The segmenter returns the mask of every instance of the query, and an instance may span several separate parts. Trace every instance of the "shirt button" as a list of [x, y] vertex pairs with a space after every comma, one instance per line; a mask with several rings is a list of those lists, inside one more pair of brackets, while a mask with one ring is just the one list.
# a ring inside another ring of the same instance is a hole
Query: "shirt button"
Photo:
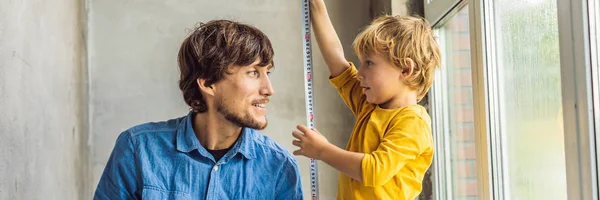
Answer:
[[218, 166], [216, 164], [213, 168], [214, 171], [217, 171], [218, 170]]

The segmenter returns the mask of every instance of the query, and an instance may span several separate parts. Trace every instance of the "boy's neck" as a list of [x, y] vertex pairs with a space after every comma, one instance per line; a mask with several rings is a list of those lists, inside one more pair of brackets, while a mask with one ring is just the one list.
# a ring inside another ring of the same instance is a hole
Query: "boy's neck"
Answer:
[[388, 101], [379, 105], [379, 107], [383, 108], [384, 109], [396, 109], [408, 106], [417, 104], [417, 93], [415, 92], [407, 92], [392, 98]]

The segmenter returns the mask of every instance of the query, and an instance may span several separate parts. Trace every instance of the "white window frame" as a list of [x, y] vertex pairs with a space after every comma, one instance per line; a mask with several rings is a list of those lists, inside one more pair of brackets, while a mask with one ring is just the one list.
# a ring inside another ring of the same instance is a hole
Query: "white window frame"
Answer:
[[[469, 22], [471, 58], [471, 65], [473, 88], [474, 135], [476, 143], [478, 194], [479, 198], [484, 199], [491, 199], [490, 192], [491, 180], [489, 176], [491, 174], [490, 159], [490, 138], [487, 131], [488, 118], [486, 114], [487, 104], [482, 102], [488, 101], [484, 79], [485, 73], [483, 55], [486, 52], [481, 51], [482, 38], [481, 31], [484, 30], [480, 23], [479, 2], [463, 0], [456, 1], [452, 0], [433, 1], [428, 3], [428, 0], [424, 0], [426, 4], [425, 7], [425, 18], [432, 24], [434, 28], [441, 27], [449, 20], [461, 9], [468, 5], [469, 13]], [[436, 75], [436, 80], [432, 89], [430, 99], [431, 103], [434, 131], [436, 142], [437, 155], [435, 159], [434, 174], [435, 187], [434, 192], [434, 199], [439, 200], [451, 199], [453, 190], [451, 183], [452, 166], [450, 160], [448, 135], [444, 133], [443, 129], [448, 130], [448, 114], [442, 109], [438, 109], [439, 107], [443, 108], [447, 106], [443, 100], [449, 98], [445, 92], [443, 83], [447, 75], [444, 65], [442, 68]], [[440, 47], [443, 49], [445, 37], [439, 31], [435, 34], [441, 39]], [[445, 13], [437, 13], [431, 10], [445, 10]], [[437, 15], [428, 17], [427, 12], [439, 14]], [[443, 6], [448, 6], [445, 8], [439, 8]], [[443, 167], [438, 165], [443, 163]]]
[[597, 153], [595, 135], [595, 130], [592, 95], [592, 73], [590, 44], [588, 4], [588, 0], [557, 0], [561, 71], [564, 128], [567, 177], [567, 190], [569, 199], [588, 200], [598, 199]]
[[484, 200], [499, 199], [493, 191], [501, 191], [492, 187], [496, 186], [500, 187], [504, 184], [498, 184], [501, 180], [497, 178], [497, 172], [492, 170], [494, 166], [500, 164], [499, 160], [501, 157], [494, 156], [493, 152], [499, 152], [499, 149], [494, 149], [492, 143], [499, 143], [499, 131], [488, 131], [491, 130], [498, 130], [499, 126], [487, 113], [490, 108], [490, 102], [494, 99], [487, 95], [490, 87], [487, 80], [490, 72], [485, 66], [495, 64], [495, 55], [486, 47], [493, 42], [490, 35], [489, 28], [490, 24], [485, 22], [484, 3], [478, 0], [469, 0], [469, 20], [471, 40], [471, 58], [473, 89], [473, 95], [476, 144], [478, 164], [477, 169], [479, 198]]
[[[446, 83], [447, 68], [443, 68], [440, 70], [436, 71], [435, 78], [432, 88], [440, 88], [431, 90], [430, 99], [432, 122], [432, 131], [433, 133], [436, 152], [434, 158], [434, 180], [434, 189], [433, 193], [434, 199], [451, 199], [453, 190], [452, 184], [450, 184], [452, 177], [452, 169], [450, 143], [450, 138], [448, 134], [444, 134], [444, 130], [449, 130], [449, 117], [447, 112], [443, 109], [438, 108], [448, 108], [447, 101], [443, 101], [449, 98], [447, 93], [448, 89]], [[435, 34], [439, 37], [439, 41], [443, 41], [447, 38], [439, 30], [435, 30]], [[445, 49], [445, 43], [439, 42], [440, 49]], [[443, 50], [441, 57], [445, 56]], [[444, 66], [445, 59], [442, 62]], [[443, 167], [436, 167], [438, 166], [445, 166]]]
[[433, 23], [435, 27], [436, 25], [434, 24], [439, 24], [443, 19], [447, 19], [449, 14], [451, 14], [452, 11], [456, 11], [455, 7], [460, 3], [464, 1], [465, 0], [423, 0], [424, 4], [424, 16], [428, 21]]
[[589, 1], [588, 4], [589, 11], [590, 31], [590, 37], [592, 64], [591, 62], [592, 74], [592, 91], [593, 97], [592, 97], [595, 122], [594, 132], [596, 133], [596, 150], [597, 148], [596, 157], [597, 157], [596, 161], [597, 175], [598, 175], [597, 184], [599, 185], [597, 189], [600, 190], [600, 134], [598, 134], [600, 123], [600, 42], [597, 40], [600, 40], [600, 2], [596, 1]]
[[[590, 27], [590, 21], [600, 25], [593, 16], [600, 16], [600, 9], [593, 13], [588, 12], [588, 6], [598, 6], [599, 2], [595, 0], [557, 0], [560, 55], [561, 79], [565, 145], [567, 184], [568, 199], [587, 200], [598, 199], [600, 172], [598, 165], [600, 158], [600, 134], [596, 133], [600, 125], [600, 94], [594, 93], [600, 86], [600, 47], [595, 46], [595, 38], [590, 36], [590, 31], [598, 35], [599, 27]], [[425, 17], [435, 27], [443, 25], [466, 2], [469, 7], [469, 19], [471, 43], [471, 65], [473, 85], [473, 96], [477, 158], [478, 195], [480, 199], [505, 200], [508, 192], [506, 169], [506, 162], [502, 161], [506, 154], [502, 148], [503, 137], [500, 132], [497, 91], [499, 86], [493, 75], [497, 73], [495, 52], [493, 8], [489, 0], [424, 0]], [[451, 197], [452, 187], [447, 187], [450, 167], [448, 155], [441, 152], [435, 162], [446, 166], [435, 166], [434, 178], [436, 187], [434, 195], [438, 199], [446, 199]], [[447, 124], [447, 113], [442, 113], [436, 106], [445, 106], [440, 99], [447, 95], [435, 88], [441, 88], [439, 84], [432, 89], [432, 116], [436, 121]], [[450, 147], [439, 129], [435, 130], [438, 151]], [[436, 75], [438, 79], [445, 74], [443, 70]]]

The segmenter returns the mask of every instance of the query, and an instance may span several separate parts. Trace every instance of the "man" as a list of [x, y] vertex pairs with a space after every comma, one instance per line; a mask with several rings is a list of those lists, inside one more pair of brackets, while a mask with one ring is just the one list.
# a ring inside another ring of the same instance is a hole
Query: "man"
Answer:
[[133, 127], [120, 134], [96, 190], [94, 199], [273, 199], [302, 199], [301, 177], [295, 158], [286, 150], [272, 140], [258, 132], [267, 126], [265, 106], [273, 92], [268, 75], [273, 65], [273, 50], [269, 39], [259, 30], [251, 26], [227, 20], [215, 20], [201, 25], [186, 38], [181, 46], [178, 57], [180, 72], [179, 85], [186, 103], [192, 108], [187, 116], [162, 122], [148, 123]]

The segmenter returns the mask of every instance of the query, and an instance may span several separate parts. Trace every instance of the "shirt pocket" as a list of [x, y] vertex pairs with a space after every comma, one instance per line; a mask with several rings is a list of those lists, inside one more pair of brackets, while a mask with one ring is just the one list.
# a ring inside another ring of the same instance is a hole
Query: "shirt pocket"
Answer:
[[271, 192], [270, 188], [266, 187], [262, 187], [258, 186], [261, 184], [250, 184], [240, 185], [227, 196], [229, 196], [231, 200], [265, 200], [274, 199], [274, 195], [267, 195]]
[[142, 195], [142, 200], [190, 200], [191, 198], [190, 194], [184, 192], [178, 191], [169, 191], [153, 187], [146, 186], [143, 188]]

